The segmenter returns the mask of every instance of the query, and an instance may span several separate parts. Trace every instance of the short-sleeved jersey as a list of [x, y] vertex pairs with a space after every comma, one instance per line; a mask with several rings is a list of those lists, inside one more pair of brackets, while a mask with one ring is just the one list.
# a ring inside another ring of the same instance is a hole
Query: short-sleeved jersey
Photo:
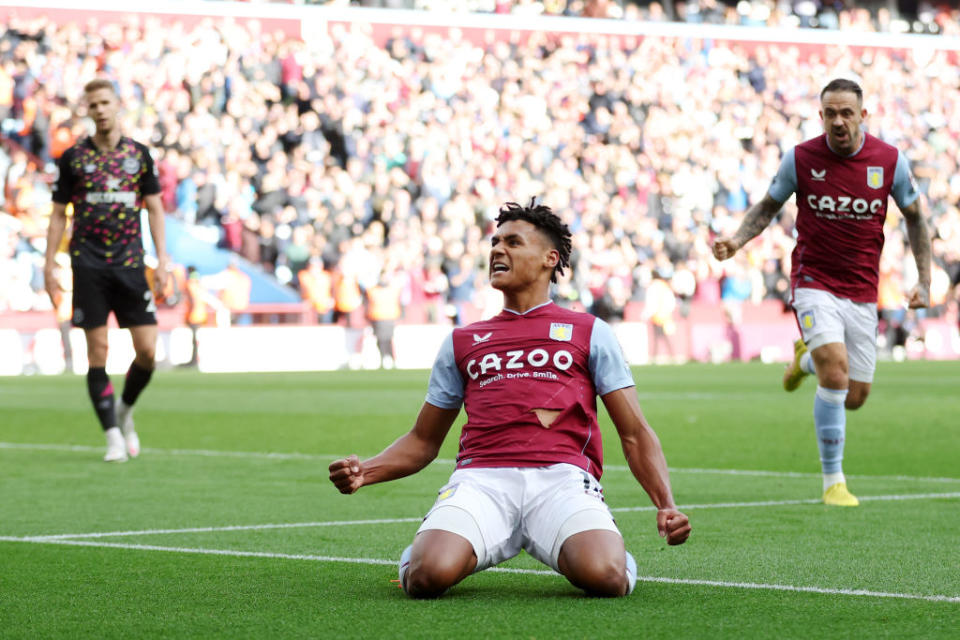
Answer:
[[[632, 375], [610, 326], [590, 314], [575, 312], [547, 303], [521, 314], [506, 310], [493, 318], [454, 330], [439, 352], [431, 377], [426, 402], [442, 408], [459, 408], [463, 403], [468, 419], [463, 428], [457, 460], [457, 468], [545, 466], [558, 463], [571, 463], [599, 478], [602, 474], [602, 441], [597, 422], [596, 396], [634, 385]], [[554, 421], [545, 427], [535, 413], [536, 408], [559, 411]]]
[[62, 204], [73, 203], [73, 229], [69, 248], [72, 264], [85, 267], [142, 268], [144, 251], [141, 235], [140, 212], [143, 207], [143, 197], [161, 192], [154, 164], [147, 147], [127, 137], [122, 137], [112, 151], [100, 151], [89, 136], [68, 149], [61, 157], [58, 165], [59, 173], [53, 190], [53, 201]]
[[879, 260], [884, 241], [883, 226], [887, 214], [888, 196], [892, 195], [901, 209], [913, 203], [918, 196], [907, 159], [894, 147], [865, 132], [860, 150], [849, 156], [839, 155], [829, 148], [825, 135], [803, 142], [785, 156], [769, 190], [770, 197], [780, 202], [785, 202], [793, 191], [797, 193], [797, 243], [792, 255], [791, 283], [793, 288], [806, 287], [826, 290], [840, 297], [863, 303], [876, 302], [879, 276]]

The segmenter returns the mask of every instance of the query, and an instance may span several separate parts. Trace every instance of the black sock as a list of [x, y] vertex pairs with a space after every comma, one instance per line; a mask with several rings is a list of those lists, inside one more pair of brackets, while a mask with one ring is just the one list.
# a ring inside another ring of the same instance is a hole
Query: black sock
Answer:
[[92, 367], [88, 369], [87, 378], [88, 391], [95, 411], [104, 431], [116, 426], [114, 391], [111, 381], [103, 367]]
[[125, 382], [121, 398], [124, 403], [128, 406], [132, 406], [151, 378], [153, 371], [152, 369], [145, 369], [132, 362], [126, 375]]

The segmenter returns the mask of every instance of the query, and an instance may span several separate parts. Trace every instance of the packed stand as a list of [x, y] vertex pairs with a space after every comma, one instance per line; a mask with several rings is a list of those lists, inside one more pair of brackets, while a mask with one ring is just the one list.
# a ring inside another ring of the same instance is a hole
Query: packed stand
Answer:
[[[622, 49], [606, 37], [555, 38], [535, 32], [527, 42], [493, 42], [483, 48], [457, 37], [398, 37], [378, 48], [364, 28], [336, 26], [329, 37], [314, 37], [307, 43], [236, 23], [205, 21], [192, 28], [146, 19], [118, 24], [60, 26], [40, 19], [10, 22], [0, 44], [0, 103], [8, 145], [0, 157], [5, 182], [0, 269], [5, 280], [0, 309], [48, 308], [39, 277], [52, 162], [86, 127], [76, 104], [84, 82], [100, 74], [115, 79], [126, 108], [124, 131], [154, 148], [166, 210], [308, 296], [320, 320], [356, 325], [371, 321], [368, 291], [387, 286], [386, 313], [398, 306], [409, 320], [462, 322], [495, 312], [500, 298], [486, 286], [485, 262], [493, 218], [503, 201], [537, 198], [557, 211], [574, 231], [573, 267], [556, 289], [557, 300], [617, 321], [631, 302], [643, 302], [654, 280], [669, 282], [680, 315], [692, 301], [723, 302], [734, 320], [740, 302], [766, 299], [785, 301], [795, 207], [789, 203], [771, 228], [723, 266], [709, 255], [713, 236], [736, 229], [748, 204], [762, 198], [785, 150], [821, 132], [816, 100], [820, 87], [839, 70], [856, 73], [864, 87], [869, 131], [907, 151], [935, 232], [934, 314], [944, 309], [960, 276], [960, 72], [955, 55], [877, 50], [861, 55], [836, 47], [805, 57], [797, 47], [730, 48], [693, 40], [645, 38]], [[916, 275], [898, 215], [890, 218], [884, 278], [908, 289]]]
[[344, 7], [349, 5], [375, 8], [432, 10], [439, 11], [508, 14], [531, 16], [571, 16], [650, 21], [671, 21], [695, 24], [720, 24], [757, 27], [825, 29], [868, 32], [939, 34], [957, 35], [960, 31], [960, 10], [946, 2], [910, 4], [875, 0], [856, 2], [849, 0], [611, 0], [265, 0], [273, 3], [318, 5]]

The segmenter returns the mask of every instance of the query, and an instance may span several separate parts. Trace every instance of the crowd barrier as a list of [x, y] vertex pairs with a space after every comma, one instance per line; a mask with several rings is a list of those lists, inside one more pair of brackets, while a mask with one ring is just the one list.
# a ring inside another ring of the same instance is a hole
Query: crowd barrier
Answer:
[[[656, 343], [652, 326], [639, 320], [643, 307], [634, 303], [625, 308], [624, 321], [612, 323], [628, 362], [633, 365], [690, 361], [715, 362], [761, 360], [765, 362], [787, 362], [792, 356], [792, 342], [799, 334], [792, 313], [784, 313], [780, 304], [769, 301], [758, 305], [745, 303], [740, 310], [741, 319], [733, 324], [720, 305], [692, 304], [687, 315], [679, 318], [669, 339], [672, 351], [662, 342]], [[382, 365], [371, 328], [334, 325], [271, 323], [223, 327], [207, 326], [198, 329], [198, 370], [205, 372], [333, 371], [345, 369], [374, 369]], [[51, 312], [0, 314], [0, 375], [57, 374], [65, 372], [64, 344]], [[448, 324], [401, 323], [396, 326], [394, 367], [402, 369], [429, 369], [441, 343], [453, 328]], [[960, 359], [960, 341], [954, 309], [946, 317], [924, 319], [904, 354], [909, 358]], [[182, 314], [175, 308], [160, 311], [157, 357], [160, 368], [188, 364], [192, 350], [192, 333], [181, 323]], [[124, 373], [134, 355], [129, 332], [111, 326], [109, 333], [108, 373]], [[73, 354], [72, 372], [84, 373], [87, 367], [85, 339], [82, 330], [72, 329], [68, 335]], [[272, 317], [252, 307], [251, 318]]]

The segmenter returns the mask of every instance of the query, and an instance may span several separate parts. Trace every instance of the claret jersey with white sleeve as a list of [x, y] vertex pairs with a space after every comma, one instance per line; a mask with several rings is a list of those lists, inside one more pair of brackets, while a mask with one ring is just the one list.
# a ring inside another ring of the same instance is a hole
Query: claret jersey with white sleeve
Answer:
[[[560, 463], [571, 463], [599, 478], [602, 474], [602, 441], [597, 422], [597, 397], [635, 384], [611, 326], [592, 315], [565, 309], [547, 302], [522, 314], [507, 310], [490, 319], [455, 329], [442, 345], [433, 367], [426, 402], [444, 409], [466, 408], [467, 422], [463, 427], [456, 468], [545, 466]], [[543, 409], [556, 416], [552, 421], [542, 421], [536, 410]]]
[[910, 205], [919, 197], [906, 157], [894, 147], [865, 132], [862, 147], [847, 157], [830, 150], [825, 134], [802, 143], [785, 155], [768, 191], [771, 198], [784, 203], [795, 191], [798, 211], [796, 223], [797, 243], [792, 255], [791, 288], [803, 287], [822, 289], [859, 303], [877, 302], [880, 256], [884, 241], [883, 227], [887, 213], [888, 197], [892, 196], [901, 210]]

